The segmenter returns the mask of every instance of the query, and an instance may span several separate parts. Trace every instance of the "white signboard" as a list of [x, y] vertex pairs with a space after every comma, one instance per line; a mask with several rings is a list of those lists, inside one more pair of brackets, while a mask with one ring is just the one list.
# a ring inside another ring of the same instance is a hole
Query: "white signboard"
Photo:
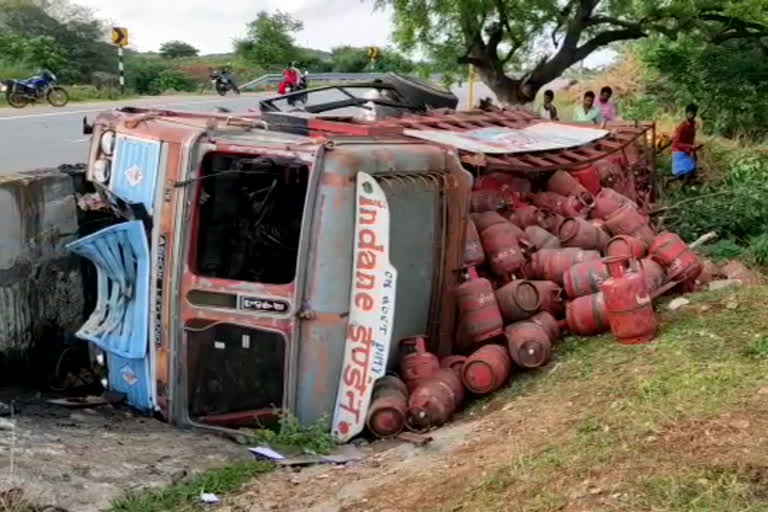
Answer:
[[337, 441], [345, 443], [363, 430], [375, 381], [385, 375], [391, 342], [391, 332], [394, 315], [397, 272], [390, 262], [389, 255], [390, 212], [386, 196], [378, 184], [370, 175], [360, 172], [357, 176], [357, 188], [353, 278], [350, 303], [350, 311], [345, 346], [344, 360], [340, 378], [331, 432]]
[[405, 130], [404, 133], [409, 136], [452, 146], [462, 150], [478, 153], [503, 154], [529, 152], [570, 148], [580, 146], [609, 135], [609, 131], [594, 128], [550, 122], [541, 122], [519, 129], [503, 127], [489, 127], [464, 131], [432, 130]]

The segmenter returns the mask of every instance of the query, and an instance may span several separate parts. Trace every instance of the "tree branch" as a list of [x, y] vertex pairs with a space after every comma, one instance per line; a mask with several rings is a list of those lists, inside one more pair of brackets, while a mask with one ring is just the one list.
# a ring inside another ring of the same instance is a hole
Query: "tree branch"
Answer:
[[645, 31], [638, 29], [628, 29], [607, 31], [601, 33], [591, 39], [576, 49], [573, 55], [572, 63], [580, 61], [599, 48], [605, 46], [614, 42], [644, 38], [648, 35]]

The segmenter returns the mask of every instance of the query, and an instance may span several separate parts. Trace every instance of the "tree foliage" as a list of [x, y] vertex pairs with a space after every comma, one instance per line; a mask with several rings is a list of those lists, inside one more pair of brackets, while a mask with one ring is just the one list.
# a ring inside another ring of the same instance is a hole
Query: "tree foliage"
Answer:
[[266, 69], [275, 66], [284, 67], [291, 61], [296, 59], [301, 53], [295, 44], [294, 34], [303, 28], [302, 22], [281, 11], [271, 14], [266, 11], [260, 11], [256, 19], [247, 24], [247, 35], [245, 39], [236, 41], [235, 48], [237, 55], [245, 59], [255, 65]]
[[333, 49], [331, 57], [332, 63], [332, 71], [337, 72], [357, 73], [362, 72], [381, 72], [398, 71], [407, 73], [412, 72], [415, 67], [412, 61], [408, 59], [401, 54], [391, 49], [382, 49], [376, 61], [372, 64], [368, 55], [368, 48], [362, 48], [347, 46], [341, 46]]
[[[768, 33], [768, 17], [764, 0], [670, 0], [663, 2], [653, 0], [378, 0], [378, 6], [390, 5], [394, 8], [395, 39], [404, 50], [422, 49], [446, 69], [456, 69], [457, 64], [472, 64], [486, 83], [504, 101], [511, 103], [532, 101], [540, 88], [563, 73], [570, 66], [584, 59], [597, 50], [616, 42], [640, 39], [656, 33], [673, 37], [682, 32], [699, 31], [717, 42], [745, 37], [758, 38]], [[512, 69], [525, 70], [519, 77], [512, 77], [508, 74]]]
[[159, 52], [162, 57], [170, 59], [189, 57], [193, 57], [199, 55], [199, 50], [193, 46], [185, 42], [177, 40], [172, 41], [168, 41], [161, 46]]

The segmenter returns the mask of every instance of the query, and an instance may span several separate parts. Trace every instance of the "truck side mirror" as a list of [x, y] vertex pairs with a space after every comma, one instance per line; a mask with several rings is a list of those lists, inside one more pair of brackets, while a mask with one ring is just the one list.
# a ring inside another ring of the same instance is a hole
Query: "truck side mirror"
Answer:
[[91, 135], [93, 132], [93, 125], [89, 125], [88, 122], [87, 117], [84, 116], [83, 120], [83, 124], [82, 131], [84, 135]]

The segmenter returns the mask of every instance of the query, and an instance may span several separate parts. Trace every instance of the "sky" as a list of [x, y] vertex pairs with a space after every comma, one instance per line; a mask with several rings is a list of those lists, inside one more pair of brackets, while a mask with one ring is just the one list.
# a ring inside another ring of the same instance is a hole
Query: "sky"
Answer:
[[295, 37], [298, 45], [324, 50], [343, 45], [362, 46], [391, 46], [391, 13], [387, 11], [374, 11], [374, 0], [221, 0], [217, 1], [205, 0], [134, 0], [126, 1], [104, 0], [73, 0], [78, 4], [92, 8], [97, 16], [116, 25], [128, 28], [130, 47], [142, 51], [157, 51], [162, 43], [171, 40], [180, 40], [190, 43], [204, 53], [226, 53], [232, 51], [232, 40], [244, 36], [246, 23], [254, 19], [260, 10], [272, 11], [278, 9], [289, 13], [304, 23], [304, 30]]

